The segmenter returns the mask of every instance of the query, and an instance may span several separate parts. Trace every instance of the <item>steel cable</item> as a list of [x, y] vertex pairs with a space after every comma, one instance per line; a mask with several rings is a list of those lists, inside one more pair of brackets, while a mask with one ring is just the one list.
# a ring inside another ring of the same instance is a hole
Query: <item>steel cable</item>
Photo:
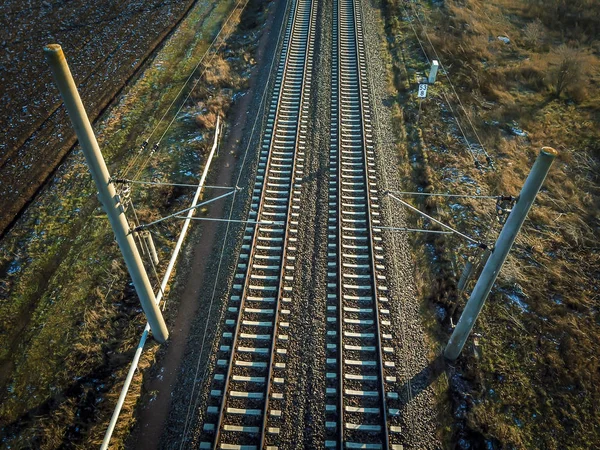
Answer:
[[[123, 172], [125, 177], [137, 162], [143, 152], [147, 147], [148, 143], [164, 120], [168, 113], [192, 78], [208, 54], [212, 49], [217, 40], [233, 15], [243, 0], [239, 0], [219, 30], [217, 34], [194, 68], [161, 117], [158, 122], [153, 128], [151, 132], [145, 140], [140, 149], [136, 155]], [[175, 115], [176, 117], [192, 92], [190, 92]], [[154, 148], [158, 145], [166, 133], [165, 131]], [[198, 82], [197, 80], [192, 89], [193, 92]], [[167, 130], [169, 129], [174, 119], [168, 125]], [[243, 7], [247, 4], [248, 0], [247, 0]]]
[[414, 5], [410, 3], [412, 9], [416, 17], [419, 22], [426, 37], [436, 57], [441, 69], [448, 81], [462, 109], [464, 114], [468, 121], [473, 131], [480, 146], [486, 157], [488, 164], [492, 165], [492, 160], [485, 147], [479, 135], [456, 90], [445, 67], [442, 62], [436, 49], [427, 32], [425, 24], [423, 23], [416, 10]]
[[[213, 307], [218, 283], [227, 244], [227, 237], [229, 233], [235, 203], [236, 193], [235, 190], [231, 202], [227, 225], [215, 277], [207, 317], [210, 317]], [[181, 443], [179, 448], [182, 449], [188, 433], [190, 425], [190, 417], [192, 409], [192, 402], [195, 410], [200, 398], [198, 393], [196, 401], [194, 399], [196, 388], [196, 384], [194, 383], [189, 399], [184, 428], [182, 435]], [[236, 182], [236, 187], [240, 183], [250, 147], [253, 141], [260, 114], [256, 114], [255, 120], [252, 128]], [[198, 379], [198, 375], [206, 343], [206, 339], [210, 323], [207, 319], [204, 329], [194, 377], [194, 381]], [[272, 58], [267, 81], [265, 85], [259, 106], [258, 111], [261, 111], [265, 106], [266, 96], [273, 74], [273, 69], [277, 54], [276, 50]], [[280, 41], [282, 31], [286, 21], [282, 20], [276, 43]], [[207, 366], [205, 373], [209, 370]]]

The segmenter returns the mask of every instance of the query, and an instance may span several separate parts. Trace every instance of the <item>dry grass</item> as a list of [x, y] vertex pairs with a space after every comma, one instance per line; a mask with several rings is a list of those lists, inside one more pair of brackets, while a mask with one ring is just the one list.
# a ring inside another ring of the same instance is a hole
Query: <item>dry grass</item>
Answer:
[[218, 55], [211, 59], [210, 65], [206, 69], [203, 76], [203, 81], [208, 84], [212, 86], [218, 87], [222, 87], [226, 86], [229, 81], [231, 76], [230, 71], [230, 67], [228, 63], [224, 60], [222, 56]]
[[[600, 62], [597, 51], [599, 44], [588, 30], [598, 30], [600, 22], [597, 5], [589, 11], [590, 1], [546, 2], [519, 0], [502, 0], [492, 3], [478, 0], [446, 1], [443, 7], [417, 6], [427, 21], [427, 31], [449, 73], [482, 141], [495, 160], [498, 171], [479, 172], [472, 164], [442, 93], [452, 94], [443, 76], [431, 90], [418, 122], [409, 71], [426, 70], [413, 31], [405, 20], [404, 2], [387, 0], [389, 35], [403, 37], [397, 47], [390, 45], [394, 60], [394, 80], [403, 114], [394, 117], [406, 131], [412, 165], [410, 172], [414, 185], [427, 191], [473, 192], [476, 185], [485, 193], [517, 195], [540, 147], [550, 145], [561, 151], [475, 329], [481, 336], [477, 354], [470, 343], [460, 362], [458, 375], [469, 382], [470, 392], [462, 392], [456, 383], [450, 389], [454, 407], [465, 407], [466, 416], [455, 415], [442, 436], [449, 447], [462, 438], [488, 448], [595, 448], [600, 442], [600, 414], [596, 405], [600, 375], [599, 284], [597, 231], [600, 225], [599, 148]], [[414, 240], [422, 292], [432, 305], [451, 311], [455, 303], [456, 276], [453, 258], [461, 270], [469, 250], [457, 244], [428, 236]], [[448, 202], [428, 201], [419, 205], [469, 233], [488, 229], [494, 206], [478, 202], [461, 202], [463, 206], [449, 208]], [[443, 342], [448, 336], [448, 321], [441, 321], [431, 332]], [[458, 114], [470, 141], [477, 141], [462, 111]], [[528, 133], [527, 138], [515, 137], [510, 131], [515, 125]], [[429, 52], [426, 36], [416, 21], [415, 25]], [[580, 21], [575, 27], [569, 12], [578, 14]], [[451, 100], [455, 111], [460, 109], [455, 98]], [[509, 45], [497, 39], [507, 35]], [[557, 90], [560, 76], [566, 84]], [[489, 237], [497, 235], [497, 226]]]
[[217, 116], [224, 117], [228, 110], [231, 104], [231, 98], [221, 94], [217, 94], [199, 103], [199, 108], [201, 112], [195, 118], [196, 123], [202, 128], [208, 130], [214, 129], [216, 125]]

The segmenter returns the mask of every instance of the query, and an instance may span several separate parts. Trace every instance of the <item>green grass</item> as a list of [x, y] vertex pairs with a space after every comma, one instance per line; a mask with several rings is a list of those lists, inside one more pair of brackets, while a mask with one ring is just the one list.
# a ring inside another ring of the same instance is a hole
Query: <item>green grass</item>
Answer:
[[[0, 420], [4, 445], [15, 447], [56, 448], [67, 443], [81, 449], [99, 444], [145, 321], [132, 289], [104, 213], [100, 207], [81, 152], [77, 150], [58, 171], [55, 177], [0, 244], [0, 273], [3, 279], [0, 296], [0, 365], [11, 370], [2, 373]], [[224, 1], [213, 5], [202, 3], [195, 8], [141, 76], [125, 93], [122, 98], [95, 126], [99, 142], [111, 171], [115, 174], [127, 164], [177, 93], [231, 10], [234, 1]], [[182, 123], [177, 120], [145, 172], [162, 173], [162, 179], [183, 182], [194, 180], [194, 176], [180, 173], [182, 164], [195, 174], [199, 172], [206, 143], [188, 144], [189, 136], [204, 132], [192, 121]], [[135, 188], [133, 196], [142, 218], [160, 215], [183, 204], [187, 195], [166, 190], [149, 193]], [[119, 447], [130, 426], [135, 402], [142, 384], [139, 373], [115, 435], [115, 445]], [[174, 221], [159, 230], [163, 237], [156, 242], [164, 266], [173, 242], [164, 236], [175, 235], [180, 223]], [[144, 368], [153, 360], [157, 347], [151, 344], [140, 365]], [[157, 130], [157, 135], [165, 130], [164, 122]], [[171, 109], [165, 120], [170, 121], [174, 113]], [[183, 111], [194, 113], [189, 105]]]

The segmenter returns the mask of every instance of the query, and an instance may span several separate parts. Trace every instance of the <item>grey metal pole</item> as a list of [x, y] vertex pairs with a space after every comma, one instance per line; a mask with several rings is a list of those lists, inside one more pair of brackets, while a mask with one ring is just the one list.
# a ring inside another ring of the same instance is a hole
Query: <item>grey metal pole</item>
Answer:
[[461, 292], [464, 290], [472, 274], [474, 267], [473, 262], [469, 259], [465, 265], [465, 266], [461, 275], [461, 277], [457, 285], [457, 290]]
[[155, 265], [159, 265], [159, 260], [155, 246], [152, 235], [149, 231], [144, 232], [144, 237], [146, 240], [149, 248], [150, 254], [150, 256], [153, 260]]
[[450, 360], [455, 360], [460, 354], [479, 314], [518, 234], [537, 195], [558, 152], [551, 147], [544, 147], [540, 152], [536, 161], [524, 185], [515, 205], [506, 222], [499, 236], [494, 249], [485, 266], [468, 301], [456, 327], [444, 351], [444, 356]]
[[168, 331], [160, 310], [158, 306], [149, 280], [136, 246], [121, 204], [112, 183], [104, 160], [85, 110], [60, 45], [51, 44], [44, 47], [44, 52], [53, 74], [55, 81], [62, 96], [70, 118], [87, 161], [91, 174], [99, 193], [99, 198], [107, 214], [142, 306], [155, 339], [160, 343], [164, 343], [168, 338]]

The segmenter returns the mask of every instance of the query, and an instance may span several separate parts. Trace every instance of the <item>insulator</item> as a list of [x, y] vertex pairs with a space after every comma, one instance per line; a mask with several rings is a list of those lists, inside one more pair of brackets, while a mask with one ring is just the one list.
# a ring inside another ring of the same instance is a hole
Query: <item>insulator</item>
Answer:
[[511, 196], [498, 196], [496, 203], [496, 209], [498, 221], [500, 224], [504, 224], [507, 220], [508, 216], [512, 210], [512, 207], [515, 201], [515, 198]]
[[131, 192], [131, 188], [129, 184], [124, 184], [121, 190], [121, 193], [123, 197], [123, 200], [127, 200], [130, 198]]

